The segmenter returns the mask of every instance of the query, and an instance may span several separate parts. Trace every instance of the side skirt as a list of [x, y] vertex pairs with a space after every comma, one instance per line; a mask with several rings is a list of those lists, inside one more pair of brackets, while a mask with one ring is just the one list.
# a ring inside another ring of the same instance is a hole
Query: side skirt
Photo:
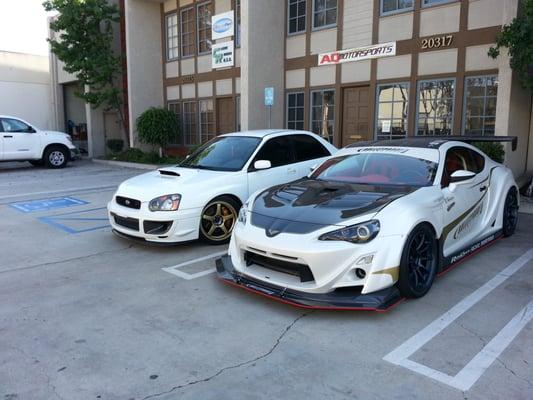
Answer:
[[498, 240], [503, 237], [502, 231], [500, 230], [487, 236], [476, 242], [448, 256], [444, 256], [441, 242], [439, 240], [440, 266], [438, 277], [449, 271], [459, 264], [483, 249], [493, 244]]

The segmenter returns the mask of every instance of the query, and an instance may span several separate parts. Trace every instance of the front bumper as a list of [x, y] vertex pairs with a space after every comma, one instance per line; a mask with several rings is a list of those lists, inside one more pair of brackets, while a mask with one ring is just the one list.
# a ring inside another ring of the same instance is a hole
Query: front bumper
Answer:
[[76, 147], [72, 148], [69, 148], [70, 152], [70, 160], [72, 160], [72, 161], [80, 158], [81, 157], [80, 150]]
[[273, 299], [279, 301], [298, 307], [312, 309], [347, 310], [365, 310], [381, 312], [387, 311], [399, 303], [403, 300], [398, 289], [394, 286], [375, 292], [367, 294], [361, 294], [360, 291], [338, 290], [328, 293], [308, 293], [289, 289], [269, 284], [244, 276], [234, 269], [230, 256], [225, 256], [216, 260], [216, 266], [218, 277], [224, 282]]

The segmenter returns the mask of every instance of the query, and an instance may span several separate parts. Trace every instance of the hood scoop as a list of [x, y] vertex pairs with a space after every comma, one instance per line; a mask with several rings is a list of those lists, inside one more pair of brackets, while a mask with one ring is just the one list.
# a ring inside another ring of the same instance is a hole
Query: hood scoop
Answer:
[[180, 177], [181, 175], [175, 171], [167, 170], [160, 169], [159, 172], [161, 175], [166, 176]]

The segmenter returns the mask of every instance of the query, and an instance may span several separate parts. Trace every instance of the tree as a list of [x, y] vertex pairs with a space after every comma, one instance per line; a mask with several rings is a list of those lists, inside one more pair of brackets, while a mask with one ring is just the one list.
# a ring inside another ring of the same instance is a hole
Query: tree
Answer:
[[57, 33], [57, 38], [48, 40], [51, 46], [51, 50], [64, 65], [65, 71], [74, 74], [82, 85], [84, 91], [76, 94], [94, 108], [102, 107], [117, 112], [122, 123], [123, 133], [129, 147], [129, 136], [125, 129], [126, 124], [123, 108], [123, 94], [118, 84], [122, 73], [122, 59], [113, 52], [113, 25], [120, 21], [120, 13], [117, 6], [108, 4], [106, 0], [47, 0], [42, 4], [46, 11], [55, 11], [59, 13], [53, 20], [50, 25], [51, 30]]
[[179, 132], [179, 123], [177, 115], [172, 111], [162, 108], [151, 107], [140, 115], [136, 120], [137, 130], [139, 134], [139, 139], [144, 143], [159, 146], [159, 155], [162, 156], [162, 149], [168, 145], [172, 139], [177, 139]]
[[517, 72], [519, 80], [524, 88], [533, 91], [533, 0], [522, 0], [519, 4], [519, 9], [518, 16], [509, 24], [504, 26], [496, 39], [496, 46], [491, 47], [488, 54], [493, 58], [497, 58], [500, 54], [500, 48], [507, 47], [510, 58], [510, 65], [513, 71]]

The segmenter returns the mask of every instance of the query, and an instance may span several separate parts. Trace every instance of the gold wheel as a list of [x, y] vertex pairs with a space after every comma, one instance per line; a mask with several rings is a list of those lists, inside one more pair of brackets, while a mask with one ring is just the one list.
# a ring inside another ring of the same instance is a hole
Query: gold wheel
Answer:
[[220, 199], [213, 201], [206, 206], [202, 214], [200, 225], [201, 234], [208, 242], [215, 243], [223, 243], [229, 239], [237, 218], [236, 206], [225, 200]]

